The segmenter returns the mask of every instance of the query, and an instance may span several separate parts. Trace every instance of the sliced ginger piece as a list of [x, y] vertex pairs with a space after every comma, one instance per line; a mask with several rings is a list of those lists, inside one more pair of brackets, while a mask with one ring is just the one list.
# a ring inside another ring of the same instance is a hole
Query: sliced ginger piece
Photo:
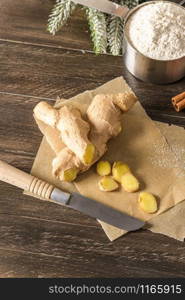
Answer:
[[117, 162], [114, 162], [112, 169], [112, 174], [114, 179], [119, 182], [121, 183], [121, 180], [122, 176], [131, 171], [130, 170], [130, 169], [128, 165], [123, 163], [124, 162], [119, 161], [115, 161]]
[[103, 176], [110, 175], [111, 171], [111, 163], [110, 165], [109, 161], [99, 161], [97, 164], [96, 170], [97, 170], [98, 175]]
[[102, 177], [98, 184], [101, 191], [109, 192], [118, 189], [119, 186], [117, 182], [110, 176], [105, 176], [103, 177]]
[[157, 203], [156, 199], [151, 193], [145, 192], [141, 192], [139, 195], [138, 201], [139, 203], [140, 208], [145, 212], [150, 213], [155, 213], [157, 210]]
[[92, 162], [94, 158], [95, 154], [95, 148], [93, 144], [88, 144], [85, 150], [85, 152], [83, 156], [83, 161], [85, 165], [90, 165]]
[[139, 182], [136, 177], [132, 174], [130, 173], [126, 173], [126, 174], [122, 176], [121, 181], [122, 187], [123, 187], [125, 191], [130, 192], [136, 192], [139, 188]]
[[[71, 182], [75, 180], [77, 176], [78, 172], [77, 168], [71, 168], [69, 169], [68, 169], [64, 171], [62, 176], [62, 180], [69, 182]], [[59, 177], [60, 179], [60, 175], [59, 173]]]

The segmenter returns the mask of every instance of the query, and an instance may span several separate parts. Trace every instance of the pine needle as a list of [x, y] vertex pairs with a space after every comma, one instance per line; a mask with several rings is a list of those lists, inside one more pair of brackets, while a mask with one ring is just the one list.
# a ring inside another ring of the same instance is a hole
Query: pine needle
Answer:
[[120, 54], [121, 53], [123, 38], [123, 26], [124, 22], [121, 18], [113, 16], [111, 16], [109, 20], [108, 29], [108, 43], [111, 54], [115, 55], [116, 56]]
[[57, 31], [59, 31], [62, 27], [67, 21], [69, 17], [75, 8], [76, 5], [71, 1], [69, 0], [56, 0], [56, 3], [53, 8], [48, 20], [48, 25], [47, 29], [51, 34], [55, 35]]
[[94, 46], [94, 50], [96, 54], [101, 54], [106, 53], [107, 45], [107, 35], [106, 22], [106, 18], [105, 14], [95, 9], [90, 8], [86, 8], [86, 13], [89, 25], [91, 32], [91, 36]]
[[125, 5], [129, 7], [130, 9], [138, 5], [139, 3], [144, 2], [146, 1], [144, 0], [145, 1], [133, 0], [120, 0], [122, 1], [118, 1], [121, 5]]
[[[107, 24], [108, 40], [108, 44], [111, 55], [112, 54], [116, 56], [121, 54], [122, 52], [123, 36], [123, 32], [124, 20], [118, 17], [114, 16], [109, 16], [107, 20]], [[125, 5], [129, 7], [129, 8], [133, 8], [133, 7], [138, 5], [139, 1], [140, 0], [115, 0], [117, 1], [112, 1], [121, 5]]]

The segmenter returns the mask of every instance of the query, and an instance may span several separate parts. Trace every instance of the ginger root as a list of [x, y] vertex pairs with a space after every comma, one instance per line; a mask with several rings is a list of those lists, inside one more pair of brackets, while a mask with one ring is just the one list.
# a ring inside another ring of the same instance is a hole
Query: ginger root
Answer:
[[56, 125], [59, 114], [58, 111], [49, 104], [47, 102], [41, 101], [36, 105], [34, 109], [34, 113], [36, 117], [36, 118], [53, 127], [53, 129]]
[[75, 155], [74, 153], [70, 151], [66, 146], [65, 148], [60, 151], [57, 156], [53, 159], [52, 164], [52, 171], [53, 175], [62, 181], [68, 181], [70, 182], [76, 179], [77, 176], [82, 163], [81, 162]]
[[126, 174], [122, 176], [121, 180], [121, 184], [125, 191], [130, 192], [136, 192], [139, 188], [139, 182], [136, 177], [132, 174], [130, 173], [126, 173]]
[[139, 206], [144, 212], [151, 213], [155, 213], [157, 210], [157, 203], [156, 198], [150, 193], [146, 192], [142, 192], [139, 194], [138, 203], [139, 201]]
[[130, 169], [128, 165], [123, 163], [124, 162], [119, 161], [115, 161], [117, 162], [114, 162], [112, 169], [112, 174], [114, 179], [119, 182], [121, 183], [121, 180], [122, 176], [131, 171], [130, 170]]
[[90, 130], [90, 126], [87, 122], [82, 119], [81, 113], [78, 109], [71, 106], [63, 106], [59, 111], [59, 115], [60, 117], [58, 122], [57, 123], [57, 129], [60, 131], [62, 140], [67, 147], [73, 152], [74, 152], [79, 159], [86, 165], [90, 165], [92, 162], [94, 158], [95, 152], [95, 148], [93, 144], [89, 141], [88, 135]]
[[126, 93], [110, 94], [99, 94], [94, 97], [87, 111], [87, 116], [90, 123], [93, 127], [93, 130], [101, 136], [102, 143], [106, 143], [110, 138], [118, 135], [122, 129], [121, 126], [121, 121], [122, 113], [127, 111], [133, 106], [137, 99], [135, 95], [131, 92], [124, 92]]
[[55, 109], [45, 102], [41, 102], [35, 107], [34, 112], [36, 118], [53, 127], [59, 130], [62, 142], [67, 146], [56, 156], [53, 162], [53, 174], [61, 180], [65, 180], [70, 181], [76, 178], [77, 174], [86, 170], [93, 164], [100, 159], [107, 150], [107, 143], [109, 139], [118, 135], [122, 129], [121, 128], [121, 120], [122, 114], [130, 109], [137, 100], [136, 96], [131, 92], [125, 92], [125, 93], [101, 95], [96, 95], [93, 99], [86, 112], [87, 122], [82, 118], [80, 110], [71, 105], [64, 105], [59, 109]]
[[78, 109], [74, 107], [69, 105], [67, 106], [63, 106], [58, 110], [52, 107], [46, 102], [40, 102], [34, 109], [34, 113], [37, 119], [38, 119], [59, 130], [61, 138], [63, 142], [71, 151], [75, 153], [78, 158], [86, 165], [90, 165], [94, 159], [95, 151], [95, 147], [88, 138], [88, 136], [90, 129], [90, 125], [86, 121], [82, 119], [81, 113]]
[[101, 178], [98, 184], [101, 191], [109, 192], [118, 189], [119, 186], [117, 182], [110, 176], [105, 176]]
[[97, 164], [96, 168], [98, 175], [103, 176], [110, 175], [111, 171], [111, 164], [107, 161], [99, 161]]

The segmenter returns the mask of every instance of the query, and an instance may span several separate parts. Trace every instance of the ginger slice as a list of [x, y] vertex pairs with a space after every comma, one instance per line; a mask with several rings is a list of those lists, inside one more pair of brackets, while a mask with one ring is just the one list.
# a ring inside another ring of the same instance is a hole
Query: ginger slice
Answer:
[[102, 177], [98, 184], [101, 191], [109, 192], [118, 189], [119, 186], [117, 182], [110, 176], [105, 176], [103, 177]]
[[[76, 179], [78, 172], [77, 168], [72, 168], [67, 170], [66, 170], [63, 172], [63, 176], [62, 177], [64, 181], [72, 182], [73, 181]], [[59, 177], [60, 179], [60, 174]]]
[[126, 174], [122, 176], [121, 181], [122, 187], [123, 187], [125, 191], [130, 192], [136, 192], [139, 188], [139, 182], [136, 177], [132, 174], [130, 173], [126, 173]]
[[97, 170], [98, 175], [103, 176], [110, 175], [111, 171], [111, 164], [107, 161], [99, 161], [97, 164], [96, 170]]
[[88, 144], [86, 147], [83, 157], [83, 161], [85, 165], [90, 165], [92, 162], [94, 158], [95, 154], [95, 148], [93, 144]]
[[141, 192], [139, 195], [138, 201], [139, 203], [140, 208], [145, 212], [150, 213], [155, 213], [157, 210], [157, 203], [156, 199], [151, 193], [145, 192]]
[[117, 162], [114, 162], [112, 169], [112, 174], [114, 179], [119, 182], [121, 183], [121, 180], [122, 176], [131, 171], [130, 170], [130, 169], [128, 165], [123, 163], [124, 162], [119, 161], [115, 161]]

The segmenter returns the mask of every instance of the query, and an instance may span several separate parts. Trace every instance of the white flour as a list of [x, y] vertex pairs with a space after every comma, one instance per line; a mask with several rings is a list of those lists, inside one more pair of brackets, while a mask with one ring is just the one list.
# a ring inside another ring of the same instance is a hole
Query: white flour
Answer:
[[136, 49], [146, 56], [156, 59], [163, 60], [169, 60], [179, 58], [185, 55], [185, 9], [176, 5], [172, 3], [167, 3], [160, 1], [159, 3], [149, 4], [137, 10], [130, 18], [127, 23], [126, 28], [126, 32], [129, 37], [131, 42]]

